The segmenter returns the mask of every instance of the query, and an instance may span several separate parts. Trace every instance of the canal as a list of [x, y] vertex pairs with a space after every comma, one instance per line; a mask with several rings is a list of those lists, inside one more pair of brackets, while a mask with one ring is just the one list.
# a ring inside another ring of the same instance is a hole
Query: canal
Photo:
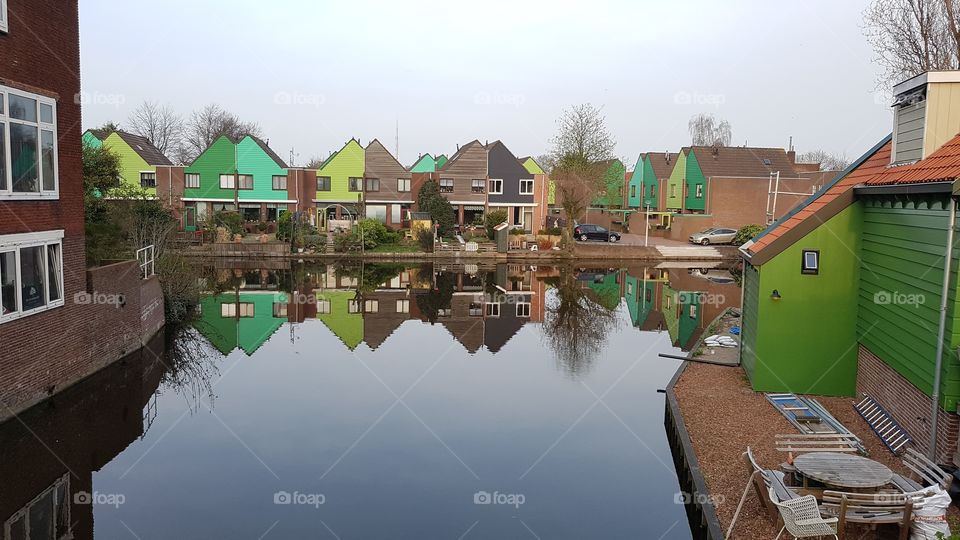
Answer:
[[260, 268], [248, 261], [244, 268], [216, 267], [204, 269], [205, 296], [190, 326], [166, 329], [168, 335], [0, 426], [0, 513], [4, 538], [86, 538], [329, 538], [336, 539], [519, 538], [689, 539], [691, 535], [664, 426], [664, 388], [680, 364], [657, 354], [680, 354], [698, 340], [718, 314], [741, 301], [737, 280], [724, 268], [622, 268], [369, 264]]

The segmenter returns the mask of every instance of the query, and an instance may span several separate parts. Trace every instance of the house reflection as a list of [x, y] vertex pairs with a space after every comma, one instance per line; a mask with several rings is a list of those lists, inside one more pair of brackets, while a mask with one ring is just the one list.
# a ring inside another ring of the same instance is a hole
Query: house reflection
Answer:
[[164, 341], [162, 334], [157, 336], [143, 349], [120, 360], [16, 417], [0, 425], [0, 478], [4, 479], [0, 493], [0, 514], [2, 539], [52, 538], [92, 539], [94, 527], [92, 473], [99, 470], [135, 440], [145, 434], [155, 416], [155, 393], [164, 375]]

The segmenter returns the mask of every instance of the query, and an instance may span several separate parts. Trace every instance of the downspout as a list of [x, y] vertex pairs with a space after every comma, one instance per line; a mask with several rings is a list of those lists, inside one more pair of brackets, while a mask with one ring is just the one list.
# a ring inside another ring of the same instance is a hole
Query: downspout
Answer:
[[938, 334], [932, 395], [930, 445], [928, 451], [928, 457], [936, 463], [936, 454], [941, 374], [943, 353], [950, 278], [953, 253], [953, 244], [956, 214], [956, 204], [951, 195], [950, 200], [949, 223], [947, 231], [947, 241], [944, 268], [944, 273], [941, 294]]

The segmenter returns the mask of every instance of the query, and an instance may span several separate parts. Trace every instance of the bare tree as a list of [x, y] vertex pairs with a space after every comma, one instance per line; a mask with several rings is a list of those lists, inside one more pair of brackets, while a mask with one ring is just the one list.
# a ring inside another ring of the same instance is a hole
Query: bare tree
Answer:
[[608, 130], [601, 110], [588, 103], [574, 106], [564, 112], [558, 122], [558, 133], [552, 140], [553, 146], [547, 164], [551, 169], [551, 179], [555, 186], [555, 195], [566, 215], [566, 235], [565, 242], [569, 243], [575, 221], [584, 215], [590, 202], [606, 190], [605, 174], [610, 159], [614, 158], [615, 140]]
[[721, 119], [719, 120], [710, 114], [701, 113], [691, 117], [688, 123], [688, 130], [691, 137], [691, 145], [696, 146], [730, 146], [732, 139], [732, 129], [731, 125], [728, 121]]
[[168, 106], [150, 101], [144, 101], [130, 116], [127, 121], [131, 132], [146, 138], [162, 153], [168, 157], [175, 156], [180, 145], [184, 127], [182, 118]]
[[885, 69], [881, 83], [886, 85], [896, 83], [928, 70], [948, 70], [957, 69], [960, 61], [960, 30], [957, 25], [957, 13], [954, 0], [875, 0], [864, 12], [865, 34], [875, 53], [877, 62]]
[[851, 163], [845, 154], [834, 154], [821, 149], [798, 154], [797, 163], [820, 163], [820, 171], [840, 171], [845, 169]]
[[309, 160], [305, 166], [306, 169], [319, 169], [323, 163], [324, 159], [318, 156], [312, 156]]
[[237, 116], [215, 104], [211, 104], [193, 112], [185, 127], [184, 148], [181, 158], [183, 162], [191, 161], [213, 143], [219, 137], [224, 135], [236, 139], [248, 134], [259, 137], [261, 133], [261, 129], [258, 123], [241, 121]]

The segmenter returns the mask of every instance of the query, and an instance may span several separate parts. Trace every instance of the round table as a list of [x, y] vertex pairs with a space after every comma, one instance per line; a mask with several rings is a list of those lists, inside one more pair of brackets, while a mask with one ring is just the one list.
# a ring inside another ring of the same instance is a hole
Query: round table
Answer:
[[798, 472], [809, 478], [830, 486], [859, 489], [880, 487], [890, 482], [893, 475], [892, 471], [882, 464], [861, 456], [832, 452], [811, 452], [797, 456], [793, 462]]

